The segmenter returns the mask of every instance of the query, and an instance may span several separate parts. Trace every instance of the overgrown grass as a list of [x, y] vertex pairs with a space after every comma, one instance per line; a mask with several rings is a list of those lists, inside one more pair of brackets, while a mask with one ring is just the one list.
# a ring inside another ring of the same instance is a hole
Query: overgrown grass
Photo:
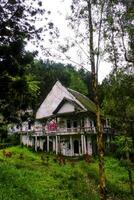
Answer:
[[[96, 159], [91, 163], [87, 163], [83, 160], [77, 160], [72, 163], [71, 164], [70, 159], [66, 159], [66, 165], [60, 165], [56, 162], [55, 155], [44, 154], [44, 158], [48, 158], [47, 163], [46, 160], [41, 159], [42, 153], [34, 153], [26, 148], [16, 147], [11, 147], [6, 150], [12, 152], [12, 157], [10, 158], [3, 156], [3, 151], [0, 151], [0, 200], [52, 200], [98, 200], [98, 164]], [[106, 159], [106, 164], [107, 186], [109, 199], [130, 200], [134, 199], [132, 195], [130, 195], [129, 191], [127, 173], [123, 167], [121, 167], [119, 161], [118, 161], [110, 157]]]

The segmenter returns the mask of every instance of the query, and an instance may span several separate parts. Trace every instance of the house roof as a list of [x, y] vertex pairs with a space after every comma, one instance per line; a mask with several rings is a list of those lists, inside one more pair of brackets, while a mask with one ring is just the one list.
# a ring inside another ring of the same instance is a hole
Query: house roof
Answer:
[[83, 104], [84, 106], [87, 110], [92, 112], [95, 113], [96, 111], [96, 106], [94, 102], [89, 99], [89, 98], [82, 94], [76, 91], [69, 88], [68, 89], [68, 90], [71, 94], [75, 96], [78, 101], [81, 102], [82, 106]]
[[53, 116], [55, 112], [63, 104], [65, 100], [63, 99], [65, 99], [80, 107], [82, 111], [87, 112], [85, 111], [95, 112], [95, 104], [85, 96], [71, 89], [68, 89], [62, 85], [59, 81], [57, 81], [45, 99], [37, 111], [36, 115], [36, 119], [47, 118]]
[[65, 87], [58, 81], [57, 81], [43, 102], [40, 106], [38, 110], [37, 111], [36, 115], [36, 119], [46, 118], [52, 116], [54, 111], [61, 102], [64, 99], [62, 98], [66, 98], [76, 102], [81, 108], [82, 106], [82, 109], [86, 111], [87, 109], [76, 99], [74, 95], [73, 95], [68, 91], [66, 87]]

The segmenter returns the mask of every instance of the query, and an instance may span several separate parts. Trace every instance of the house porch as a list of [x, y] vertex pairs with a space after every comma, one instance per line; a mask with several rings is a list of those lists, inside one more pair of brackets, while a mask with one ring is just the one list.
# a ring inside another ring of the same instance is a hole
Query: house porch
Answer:
[[57, 135], [45, 136], [41, 137], [37, 136], [30, 137], [25, 135], [21, 138], [23, 138], [23, 144], [27, 146], [34, 146], [35, 150], [36, 151], [40, 149], [40, 150], [48, 152], [53, 152], [57, 154], [59, 154], [59, 153], [66, 156], [78, 156], [86, 154], [92, 155], [92, 148], [91, 135], [83, 134], [75, 135], [75, 134], [73, 135]]

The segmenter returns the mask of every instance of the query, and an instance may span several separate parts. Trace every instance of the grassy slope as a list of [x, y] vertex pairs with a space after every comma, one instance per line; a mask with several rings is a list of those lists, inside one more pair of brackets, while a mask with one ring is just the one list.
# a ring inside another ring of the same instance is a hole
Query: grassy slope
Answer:
[[[25, 148], [13, 147], [9, 149], [13, 154], [11, 158], [5, 158], [0, 150], [0, 200], [51, 200], [98, 200], [98, 167], [97, 160], [89, 164], [85, 163], [85, 161], [79, 161], [75, 162], [75, 165], [71, 165], [68, 161], [65, 165], [60, 166], [59, 164], [54, 162], [54, 156], [49, 154], [49, 163], [48, 165], [42, 162], [40, 158], [41, 154], [33, 153]], [[120, 166], [118, 161], [112, 158], [107, 158], [106, 162], [107, 184], [109, 200], [111, 199], [116, 200], [116, 199], [123, 200], [133, 200], [134, 198], [129, 194], [129, 190], [127, 178], [127, 174], [124, 168]], [[20, 153], [23, 153], [23, 159], [19, 158]]]

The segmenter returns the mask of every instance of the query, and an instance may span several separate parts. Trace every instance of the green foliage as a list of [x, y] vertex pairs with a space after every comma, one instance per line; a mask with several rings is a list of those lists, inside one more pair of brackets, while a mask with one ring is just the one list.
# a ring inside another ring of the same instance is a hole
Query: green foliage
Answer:
[[103, 108], [106, 114], [113, 116], [111, 120], [114, 124], [114, 126], [116, 126], [120, 128], [120, 130], [124, 130], [123, 123], [124, 121], [126, 124], [126, 120], [129, 124], [129, 122], [133, 121], [134, 115], [134, 103], [133, 94], [134, 84], [133, 86], [134, 80], [134, 75], [132, 74], [128, 74], [121, 71], [118, 71], [115, 75], [111, 75], [110, 78], [104, 81], [103, 80], [102, 86], [103, 94], [104, 92]]
[[125, 200], [126, 197], [126, 199], [133, 198], [130, 196], [129, 198], [129, 192], [128, 177], [127, 179], [128, 175], [127, 172], [123, 166], [122, 168], [121, 162], [117, 160], [111, 157], [111, 158], [109, 157], [106, 161], [106, 169], [107, 183], [108, 189], [113, 195], [113, 199], [120, 198]]
[[6, 139], [5, 138], [5, 142], [6, 142], [12, 145], [12, 146], [15, 145], [19, 145], [20, 143], [20, 134], [19, 136], [17, 132], [15, 135], [15, 133], [12, 135], [8, 135]]
[[[126, 153], [133, 153], [133, 142], [131, 137], [128, 137], [124, 135], [118, 135], [120, 136], [115, 136], [115, 137], [113, 141], [113, 142], [116, 146], [116, 151], [118, 155], [120, 155], [121, 158], [122, 156], [125, 157]], [[126, 144], [127, 141], [127, 146]]]
[[[70, 163], [70, 159], [66, 158], [66, 165], [60, 165], [56, 162], [54, 162], [55, 156], [43, 153], [43, 160], [41, 159], [42, 153], [34, 153], [30, 151], [26, 148], [17, 147], [13, 147], [6, 150], [12, 152], [12, 157], [10, 158], [3, 156], [3, 151], [0, 151], [0, 199], [11, 200], [22, 199], [26, 200], [35, 199], [44, 200], [42, 199], [53, 200], [81, 200], [85, 199], [87, 200], [99, 200], [98, 191], [98, 160], [93, 160], [95, 162], [87, 163], [83, 160], [79, 159], [75, 161], [75, 165], [72, 166]], [[125, 169], [121, 166], [119, 161], [108, 156], [106, 159], [107, 191], [107, 195], [109, 199], [114, 200], [133, 200], [133, 195], [130, 196], [127, 181], [127, 174]], [[42, 164], [47, 158], [49, 156], [48, 164]]]
[[93, 96], [94, 98], [93, 94], [92, 81], [92, 77], [91, 72], [87, 71], [86, 71], [82, 68], [81, 67], [78, 71], [82, 80], [83, 80], [86, 86], [87, 86], [88, 94], [89, 100], [90, 98], [93, 102], [94, 100]]
[[0, 19], [0, 92], [0, 104], [1, 112], [4, 117], [6, 121], [11, 121], [15, 118], [17, 118], [17, 111], [21, 109], [24, 110], [31, 106], [33, 99], [37, 96], [38, 90], [37, 82], [27, 73], [28, 69], [32, 67], [33, 57], [37, 54], [35, 53], [25, 52], [26, 39], [34, 39], [36, 36], [39, 40], [41, 30], [37, 30], [34, 25], [34, 21], [36, 17], [36, 14], [43, 14], [44, 10], [40, 6], [39, 2], [35, 0], [34, 3], [37, 6], [33, 6], [31, 0], [31, 3], [27, 4], [27, 1], [23, 0], [23, 1], [19, 0], [11, 1], [2, 0], [0, 6], [0, 10], [1, 14]]
[[[14, 148], [9, 149], [12, 153], [12, 158], [5, 158], [0, 153], [0, 158], [3, 158], [5, 163], [1, 162], [0, 169], [1, 167], [2, 172], [0, 176], [0, 184], [2, 180], [3, 187], [0, 187], [0, 197], [6, 199], [11, 199], [9, 198], [16, 199], [18, 198], [23, 199], [37, 199], [41, 200], [45, 198], [45, 199], [50, 200], [55, 199], [56, 200], [70, 199], [74, 200], [79, 199], [88, 199], [87, 192], [91, 197], [91, 199], [98, 199], [95, 192], [93, 194], [90, 188], [91, 183], [87, 187], [86, 182], [87, 181], [83, 178], [83, 174], [78, 170], [73, 168], [69, 165], [60, 166], [58, 163], [53, 163], [53, 156], [49, 156], [49, 165], [42, 165], [42, 160], [40, 159], [40, 155], [31, 153], [26, 149], [16, 148], [12, 147]], [[23, 153], [23, 159], [20, 160], [20, 153]], [[9, 188], [5, 193], [7, 187]], [[47, 157], [49, 155], [43, 155]]]
[[4, 149], [12, 146], [12, 144], [11, 143], [7, 143], [3, 142], [5, 143], [0, 143], [0, 149]]
[[69, 87], [72, 89], [73, 89], [85, 95], [87, 95], [87, 87], [83, 81], [80, 76], [77, 72], [73, 72], [75, 73], [71, 73], [71, 78]]
[[4, 142], [4, 141], [7, 136], [7, 127], [4, 123], [0, 123], [0, 142]]
[[134, 151], [134, 145], [133, 147], [134, 142], [133, 129], [133, 125], [132, 125], [134, 117], [134, 109], [133, 111], [134, 103], [133, 95], [134, 83], [134, 75], [132, 74], [128, 74], [121, 72], [123, 71], [118, 71], [116, 74], [111, 76], [107, 82], [104, 82], [104, 86], [105, 96], [103, 103], [103, 107], [106, 113], [107, 114], [111, 115], [111, 118], [112, 126], [116, 128], [116, 129], [120, 134], [121, 135], [115, 137], [114, 143], [116, 147], [115, 149], [115, 153], [118, 157], [122, 158], [124, 165], [128, 172], [129, 182], [131, 193], [133, 189], [132, 186], [132, 180], [131, 175], [132, 171], [131, 167], [132, 163], [131, 162], [130, 155], [133, 155]]

